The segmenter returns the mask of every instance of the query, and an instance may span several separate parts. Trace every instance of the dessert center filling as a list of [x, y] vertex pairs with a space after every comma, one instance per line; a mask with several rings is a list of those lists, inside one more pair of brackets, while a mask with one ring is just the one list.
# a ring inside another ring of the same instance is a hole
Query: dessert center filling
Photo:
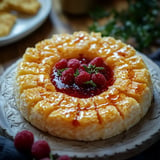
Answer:
[[77, 59], [76, 58], [70, 59], [62, 59], [58, 62], [57, 62], [53, 68], [51, 75], [51, 80], [53, 84], [58, 92], [61, 92], [74, 97], [85, 98], [87, 98], [92, 97], [101, 93], [107, 90], [109, 86], [110, 86], [114, 83], [113, 76], [113, 72], [110, 67], [106, 65], [101, 57], [97, 57], [91, 60], [87, 59], [83, 57], [81, 57]]

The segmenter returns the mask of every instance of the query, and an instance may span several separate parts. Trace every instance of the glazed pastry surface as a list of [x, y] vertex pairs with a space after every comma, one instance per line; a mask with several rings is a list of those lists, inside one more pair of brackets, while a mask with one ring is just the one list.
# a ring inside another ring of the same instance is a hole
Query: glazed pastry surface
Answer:
[[[36, 44], [35, 48], [28, 48], [23, 56], [22, 60], [18, 66], [16, 76], [15, 94], [17, 106], [24, 118], [30, 122], [34, 126], [52, 135], [63, 138], [86, 141], [90, 141], [109, 138], [114, 136], [130, 128], [140, 121], [147, 112], [151, 105], [152, 97], [152, 85], [149, 72], [145, 64], [140, 56], [136, 55], [136, 51], [130, 46], [123, 43], [122, 42], [111, 37], [104, 37], [103, 39], [99, 33], [93, 33], [89, 34], [85, 32], [76, 32], [71, 35], [69, 34], [63, 34], [55, 35], [51, 38], [40, 42]], [[72, 58], [78, 58], [82, 53], [85, 58], [92, 59], [96, 57], [102, 57], [104, 62], [113, 70], [114, 84], [101, 94], [87, 98], [83, 98], [73, 97], [61, 92], [57, 92], [55, 87], [51, 81], [50, 75], [55, 64], [57, 62], [63, 58], [69, 59]]]

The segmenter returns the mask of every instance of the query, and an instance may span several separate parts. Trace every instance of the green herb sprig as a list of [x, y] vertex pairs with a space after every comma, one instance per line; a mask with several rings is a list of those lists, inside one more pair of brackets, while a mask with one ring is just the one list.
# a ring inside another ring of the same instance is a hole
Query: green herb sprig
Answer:
[[[141, 51], [146, 48], [147, 48], [152, 44], [156, 42], [156, 40], [160, 39], [160, 2], [157, 1], [159, 0], [126, 0], [128, 4], [128, 9], [120, 11], [114, 10], [108, 11], [108, 12], [103, 9], [97, 9], [91, 12], [90, 14], [94, 22], [93, 23], [89, 28], [90, 31], [98, 32], [102, 32], [102, 36], [113, 36], [126, 42], [129, 42], [131, 39], [134, 43], [134, 47], [139, 50]], [[114, 17], [109, 20], [103, 25], [101, 26], [99, 22], [99, 20], [103, 17], [107, 17], [109, 16]]]
[[94, 65], [89, 64], [88, 67], [84, 65], [83, 67], [86, 69], [84, 70], [90, 74], [96, 73], [97, 74], [100, 70], [104, 70], [104, 67], [97, 67]]
[[74, 72], [74, 77], [77, 77], [79, 74], [79, 70], [77, 68], [75, 74]]
[[96, 87], [96, 84], [91, 80], [89, 81], [84, 82], [84, 84], [88, 84], [94, 87]]
[[65, 68], [61, 69], [57, 69], [57, 72], [58, 76], [61, 76], [63, 71], [64, 71], [68, 68]]

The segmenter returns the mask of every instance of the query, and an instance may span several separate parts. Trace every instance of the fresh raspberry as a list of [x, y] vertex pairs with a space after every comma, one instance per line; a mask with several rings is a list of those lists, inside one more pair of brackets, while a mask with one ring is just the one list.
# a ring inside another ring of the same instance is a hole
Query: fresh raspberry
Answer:
[[32, 132], [25, 130], [22, 131], [16, 134], [14, 141], [14, 144], [17, 150], [18, 149], [19, 151], [26, 152], [30, 152], [31, 150], [32, 145], [34, 141], [34, 137]]
[[75, 78], [75, 83], [80, 86], [84, 84], [84, 82], [89, 81], [91, 76], [90, 75], [89, 73], [85, 71], [81, 71], [79, 75]]
[[108, 67], [108, 65], [107, 67], [104, 63], [101, 67], [105, 68], [101, 70], [99, 70], [99, 74], [100, 73], [104, 75], [106, 75], [108, 70], [107, 71]]
[[80, 64], [79, 69], [79, 71], [86, 71], [84, 67], [85, 65], [87, 68], [87, 64]]
[[104, 62], [103, 64], [103, 59], [101, 57], [97, 57], [95, 58], [92, 60], [91, 60], [89, 64], [94, 65], [97, 67], [99, 67], [103, 66]]
[[68, 84], [72, 84], [74, 81], [74, 70], [71, 68], [67, 68], [69, 69], [64, 70], [62, 73], [61, 79], [63, 83]]
[[71, 158], [69, 156], [65, 155], [64, 156], [60, 156], [57, 160], [71, 160]]
[[91, 78], [94, 83], [99, 86], [102, 87], [106, 86], [106, 81], [107, 83], [105, 76], [103, 74], [99, 73], [95, 74], [96, 73], [92, 74]]
[[50, 148], [47, 142], [43, 140], [40, 140], [36, 142], [32, 145], [32, 150], [31, 151], [34, 158], [39, 159], [46, 158], [44, 157], [49, 157], [50, 152]]
[[109, 78], [113, 76], [113, 72], [109, 66], [105, 65], [103, 67], [105, 68], [102, 70], [100, 70], [100, 74], [101, 73], [105, 76], [106, 80], [111, 79]]
[[73, 68], [75, 71], [80, 65], [80, 61], [77, 59], [73, 58], [73, 59], [68, 60], [67, 66], [70, 68]]
[[55, 67], [58, 69], [62, 69], [67, 67], [67, 60], [65, 59], [61, 59], [60, 61], [55, 64]]

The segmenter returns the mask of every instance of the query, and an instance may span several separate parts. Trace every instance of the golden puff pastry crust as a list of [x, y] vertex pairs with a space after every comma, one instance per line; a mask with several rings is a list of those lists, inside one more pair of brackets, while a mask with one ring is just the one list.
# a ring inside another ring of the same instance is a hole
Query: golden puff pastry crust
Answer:
[[[54, 136], [70, 139], [86, 141], [90, 141], [108, 138], [119, 134], [133, 126], [146, 114], [151, 104], [152, 98], [152, 85], [149, 72], [145, 64], [140, 56], [136, 55], [136, 51], [132, 47], [110, 37], [104, 37], [103, 39], [99, 33], [93, 33], [89, 34], [85, 32], [76, 32], [73, 34], [64, 34], [54, 35], [51, 39], [44, 40], [36, 44], [35, 48], [28, 48], [25, 53], [22, 60], [17, 68], [15, 90], [17, 106], [23, 116], [34, 126]], [[102, 57], [105, 63], [113, 70], [114, 76], [114, 83], [105, 91], [98, 95], [88, 98], [81, 98], [73, 97], [57, 91], [51, 81], [50, 74], [56, 62], [63, 58], [69, 59], [70, 58], [78, 58], [82, 53], [85, 58], [91, 59], [95, 57]]]

